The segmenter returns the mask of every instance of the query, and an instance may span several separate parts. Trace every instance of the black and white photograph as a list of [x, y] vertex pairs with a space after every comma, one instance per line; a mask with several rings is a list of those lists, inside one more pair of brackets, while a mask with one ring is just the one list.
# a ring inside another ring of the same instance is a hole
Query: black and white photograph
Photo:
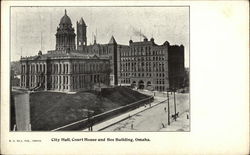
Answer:
[[111, 132], [172, 131], [181, 132], [190, 130], [189, 70], [189, 6], [153, 7], [110, 7], [11, 7], [11, 41], [11, 80], [10, 131], [96, 131]]
[[1, 63], [0, 146], [0, 154], [34, 154], [44, 155], [59, 154], [131, 155], [135, 154], [146, 155], [185, 154], [183, 155], [203, 154], [210, 155], [249, 154], [249, 30], [249, 2], [244, 0], [234, 1], [94, 1], [44, 1], [24, 0], [18, 1], [6, 0], [1, 2]]

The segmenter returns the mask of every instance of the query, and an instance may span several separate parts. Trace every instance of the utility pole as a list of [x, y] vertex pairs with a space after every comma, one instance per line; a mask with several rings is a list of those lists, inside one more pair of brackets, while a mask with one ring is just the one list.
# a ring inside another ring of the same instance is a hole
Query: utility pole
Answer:
[[91, 127], [90, 118], [90, 113], [89, 108], [87, 112], [88, 122], [88, 131], [91, 131]]
[[169, 100], [169, 95], [167, 90], [167, 95], [168, 109], [168, 125], [170, 125], [170, 113]]
[[176, 122], [177, 115], [176, 110], [176, 102], [175, 93], [176, 89], [174, 89], [174, 104], [175, 116], [174, 118]]

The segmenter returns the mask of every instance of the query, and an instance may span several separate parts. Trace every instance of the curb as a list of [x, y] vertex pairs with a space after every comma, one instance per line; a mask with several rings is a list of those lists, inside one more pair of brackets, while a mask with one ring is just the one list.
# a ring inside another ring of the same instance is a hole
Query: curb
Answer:
[[142, 110], [143, 111], [140, 111], [132, 115], [128, 116], [124, 118], [109, 125], [107, 125], [107, 126], [97, 130], [97, 131], [101, 131], [109, 127], [114, 125], [127, 119], [140, 113], [149, 109], [151, 109], [151, 108], [156, 106], [166, 101], [167, 101], [167, 99], [162, 101], [158, 103], [157, 103], [150, 107]]

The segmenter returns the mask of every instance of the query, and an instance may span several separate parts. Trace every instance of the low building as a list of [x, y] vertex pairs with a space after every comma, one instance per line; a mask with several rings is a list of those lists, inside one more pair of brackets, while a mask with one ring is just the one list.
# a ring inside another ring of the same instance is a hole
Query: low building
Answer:
[[94, 85], [102, 83], [108, 86], [110, 81], [109, 80], [109, 72], [110, 67], [109, 60], [105, 59], [101, 59], [96, 56], [86, 56], [79, 53], [70, 52], [70, 53], [47, 54], [42, 55], [41, 52], [36, 56], [28, 57], [21, 59], [21, 67], [22, 65], [21, 74], [21, 88], [35, 89], [52, 90], [61, 91], [65, 91], [69, 92], [73, 91], [88, 90], [93, 89]]

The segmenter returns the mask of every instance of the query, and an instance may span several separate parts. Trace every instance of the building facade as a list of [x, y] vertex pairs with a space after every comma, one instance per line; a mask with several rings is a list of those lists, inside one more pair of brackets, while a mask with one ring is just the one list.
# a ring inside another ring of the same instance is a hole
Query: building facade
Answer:
[[87, 26], [82, 17], [79, 22], [78, 20], [76, 24], [77, 28], [77, 50], [82, 53], [86, 55], [95, 55], [101, 58], [108, 59], [110, 60], [110, 85], [117, 85], [118, 83], [118, 71], [119, 73], [118, 67], [119, 65], [117, 64], [118, 58], [118, 53], [117, 49], [119, 45], [117, 43], [113, 35], [107, 44], [103, 44], [97, 43], [96, 39], [96, 35], [94, 41], [95, 42], [91, 45], [87, 45]]
[[77, 39], [77, 43], [79, 42], [83, 43], [76, 47], [79, 49], [76, 49], [74, 28], [72, 27], [72, 23], [65, 10], [65, 15], [61, 18], [60, 23], [58, 28], [57, 26], [56, 41], [56, 45], [55, 50], [48, 51], [45, 55], [39, 50], [38, 55], [29, 57], [22, 57], [20, 61], [21, 63], [21, 80], [20, 87], [34, 90], [39, 89], [46, 90], [65, 91], [67, 92], [93, 89], [96, 85], [98, 87], [108, 86], [110, 83], [110, 63], [109, 59], [105, 58], [101, 58], [94, 54], [85, 54], [79, 47], [84, 47], [85, 45], [86, 38], [81, 38]]
[[38, 88], [46, 90], [67, 91], [91, 90], [96, 85], [125, 85], [145, 89], [163, 91], [180, 88], [183, 84], [184, 76], [184, 45], [171, 45], [166, 41], [164, 44], [160, 45], [155, 44], [154, 39], [150, 39], [144, 38], [144, 41], [137, 42], [129, 41], [129, 45], [122, 45], [118, 44], [113, 35], [107, 44], [101, 44], [97, 43], [95, 38], [93, 44], [87, 46], [87, 26], [82, 17], [77, 23], [76, 21], [77, 33], [76, 35], [71, 21], [65, 9], [65, 14], [61, 19], [55, 35], [56, 41], [55, 50], [52, 50], [43, 55], [41, 51], [36, 56], [21, 58], [21, 68], [22, 68], [20, 85], [24, 88], [34, 89]]
[[120, 49], [120, 72], [119, 81], [121, 85], [126, 85], [139, 88], [140, 89], [144, 89], [161, 91], [165, 91], [171, 89], [176, 89], [180, 88], [183, 82], [184, 78], [184, 45], [178, 46], [177, 45], [171, 46], [167, 41], [162, 45], [158, 45], [154, 43], [154, 39], [152, 37], [149, 41], [146, 37], [143, 42], [134, 42], [130, 39], [129, 47], [124, 47]]
[[100, 44], [95, 41], [97, 40], [94, 40], [94, 44], [86, 46], [85, 49], [84, 51], [83, 49], [83, 53], [87, 55], [90, 54], [92, 54], [96, 55], [101, 58], [105, 58], [110, 60], [110, 84], [113, 85], [118, 85], [118, 76], [117, 76], [119, 71], [118, 68], [119, 64], [118, 63], [119, 56], [118, 58], [118, 46], [121, 46], [119, 45], [118, 45], [114, 37], [112, 36], [110, 40], [107, 44]]

